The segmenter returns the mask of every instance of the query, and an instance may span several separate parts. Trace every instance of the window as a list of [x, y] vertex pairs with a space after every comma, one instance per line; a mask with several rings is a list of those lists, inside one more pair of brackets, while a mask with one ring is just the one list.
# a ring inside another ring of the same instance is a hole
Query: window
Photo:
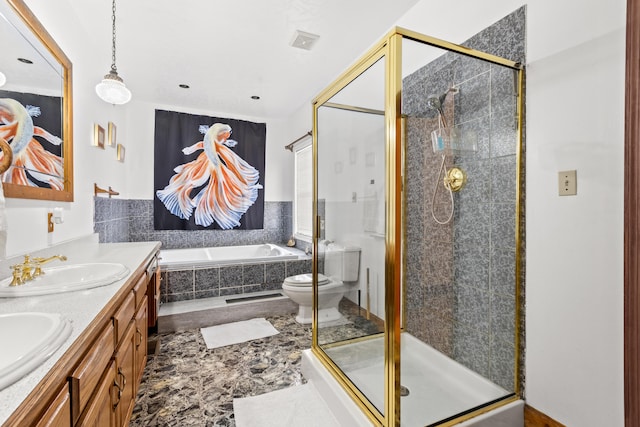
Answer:
[[311, 239], [313, 230], [313, 199], [312, 201], [313, 189], [312, 151], [311, 138], [301, 143], [294, 147], [295, 188], [294, 209], [294, 233], [296, 238]]

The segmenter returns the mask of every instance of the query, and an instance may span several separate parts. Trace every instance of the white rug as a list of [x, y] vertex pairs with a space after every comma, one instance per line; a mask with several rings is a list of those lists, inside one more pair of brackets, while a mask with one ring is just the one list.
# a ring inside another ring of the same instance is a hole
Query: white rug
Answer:
[[341, 427], [313, 385], [308, 383], [300, 386], [295, 386], [261, 395], [234, 399], [233, 402], [236, 427]]
[[201, 328], [201, 332], [206, 344], [209, 349], [221, 347], [244, 342], [275, 335], [279, 333], [270, 322], [263, 318], [255, 318], [249, 320], [213, 326], [205, 328]]

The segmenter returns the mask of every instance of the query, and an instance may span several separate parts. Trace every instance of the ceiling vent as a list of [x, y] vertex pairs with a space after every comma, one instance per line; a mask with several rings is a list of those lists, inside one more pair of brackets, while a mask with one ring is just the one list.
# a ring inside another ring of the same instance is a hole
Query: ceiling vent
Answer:
[[296, 30], [293, 38], [290, 45], [297, 48], [308, 50], [312, 49], [319, 38], [319, 36], [317, 35], [298, 30]]

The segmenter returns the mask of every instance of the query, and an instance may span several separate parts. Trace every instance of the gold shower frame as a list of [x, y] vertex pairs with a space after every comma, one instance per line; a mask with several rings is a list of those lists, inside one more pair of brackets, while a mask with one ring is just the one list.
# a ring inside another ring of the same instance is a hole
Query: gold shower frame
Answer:
[[[402, 245], [404, 241], [404, 202], [402, 190], [404, 185], [404, 120], [401, 114], [402, 74], [402, 38], [408, 39], [507, 67], [517, 71], [517, 124], [515, 242], [516, 267], [514, 272], [515, 288], [515, 327], [514, 394], [499, 401], [440, 424], [442, 426], [451, 426], [519, 399], [521, 394], [520, 373], [520, 335], [521, 303], [520, 298], [522, 250], [521, 246], [522, 168], [523, 111], [524, 67], [519, 63], [399, 27], [395, 27], [313, 100], [313, 214], [315, 219], [313, 233], [313, 296], [314, 304], [312, 330], [312, 352], [374, 424], [379, 426], [390, 427], [400, 426], [400, 340], [404, 314], [400, 300], [405, 297], [401, 287], [402, 255]], [[386, 206], [385, 259], [385, 303], [384, 354], [385, 366], [384, 415], [377, 410], [366, 397], [347, 377], [318, 344], [317, 294], [318, 258], [318, 243], [321, 230], [317, 208], [318, 196], [318, 131], [317, 113], [319, 107], [327, 104], [331, 98], [376, 62], [385, 57], [385, 172], [387, 179], [385, 193]]]

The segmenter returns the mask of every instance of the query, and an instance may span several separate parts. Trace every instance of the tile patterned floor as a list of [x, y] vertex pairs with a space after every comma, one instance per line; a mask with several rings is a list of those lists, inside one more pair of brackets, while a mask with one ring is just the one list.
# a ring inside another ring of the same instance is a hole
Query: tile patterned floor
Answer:
[[[199, 329], [157, 335], [160, 345], [158, 354], [149, 357], [137, 398], [130, 425], [134, 427], [151, 426], [188, 426], [209, 427], [218, 426], [235, 427], [233, 408], [233, 398], [258, 395], [307, 382], [301, 374], [301, 351], [311, 347], [311, 326], [296, 323], [293, 314], [267, 317], [280, 334], [249, 342], [208, 350]], [[346, 314], [349, 324], [323, 329], [322, 338], [329, 342], [379, 332], [379, 326], [362, 317], [350, 307], [345, 307], [341, 303], [341, 311]]]
[[158, 354], [149, 358], [138, 395], [130, 426], [235, 426], [233, 411], [233, 398], [257, 395], [306, 382], [300, 372], [301, 350], [311, 346], [311, 328], [295, 322], [292, 314], [267, 318], [280, 333], [274, 336], [235, 345], [208, 350], [198, 329], [159, 335], [160, 347]]

